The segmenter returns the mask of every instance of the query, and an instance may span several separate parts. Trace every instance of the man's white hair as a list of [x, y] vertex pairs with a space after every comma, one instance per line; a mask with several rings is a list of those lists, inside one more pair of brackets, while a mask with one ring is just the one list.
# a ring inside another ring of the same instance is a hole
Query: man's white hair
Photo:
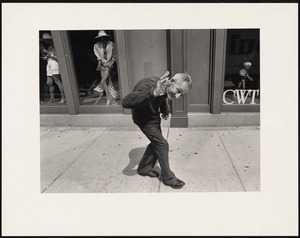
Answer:
[[177, 80], [182, 80], [182, 82], [186, 82], [187, 84], [187, 89], [190, 90], [192, 86], [192, 80], [190, 76], [187, 72], [183, 72], [185, 73], [178, 73], [174, 75], [174, 78]]

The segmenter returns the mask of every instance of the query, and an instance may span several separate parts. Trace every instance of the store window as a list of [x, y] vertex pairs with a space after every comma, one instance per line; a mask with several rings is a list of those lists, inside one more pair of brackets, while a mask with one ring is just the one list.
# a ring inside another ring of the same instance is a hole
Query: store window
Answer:
[[223, 99], [223, 105], [260, 105], [260, 56], [259, 50], [260, 46], [259, 41], [259, 29], [231, 29], [227, 31], [227, 39], [226, 54], [225, 73]]
[[44, 106], [66, 106], [66, 100], [64, 91], [64, 87], [62, 81], [60, 73], [60, 69], [56, 52], [54, 45], [52, 36], [50, 31], [39, 31], [39, 39], [40, 61], [40, 79], [39, 77], [40, 82], [39, 87], [40, 85], [40, 104]]
[[83, 105], [94, 106], [105, 105], [109, 106], [116, 105], [120, 105], [120, 94], [117, 64], [117, 49], [114, 36], [114, 31], [110, 30], [84, 30], [80, 31], [68, 31], [71, 45], [76, 73], [80, 99], [80, 104]]

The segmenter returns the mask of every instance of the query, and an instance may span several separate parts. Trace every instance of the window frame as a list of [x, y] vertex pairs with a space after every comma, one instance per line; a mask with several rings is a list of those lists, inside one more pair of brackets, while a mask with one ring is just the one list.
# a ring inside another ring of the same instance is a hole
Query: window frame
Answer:
[[[60, 67], [62, 82], [63, 82], [66, 100], [66, 106], [61, 105], [53, 106], [46, 106], [40, 105], [40, 113], [47, 113], [68, 114], [72, 115], [83, 114], [99, 114], [116, 113], [120, 113], [124, 112], [124, 111], [121, 105], [84, 105], [80, 104], [79, 91], [74, 61], [72, 51], [69, 35], [68, 31], [51, 31], [55, 48], [57, 52], [57, 55]], [[118, 73], [120, 90], [120, 94], [124, 96], [124, 92], [121, 92], [123, 87], [119, 68], [120, 68], [119, 63], [118, 66]], [[121, 35], [116, 33], [114, 29], [115, 38], [117, 43], [117, 52], [119, 52], [118, 48], [118, 44], [121, 41], [116, 39]], [[121, 62], [123, 60], [118, 58], [118, 63]], [[121, 71], [122, 75], [125, 73]]]

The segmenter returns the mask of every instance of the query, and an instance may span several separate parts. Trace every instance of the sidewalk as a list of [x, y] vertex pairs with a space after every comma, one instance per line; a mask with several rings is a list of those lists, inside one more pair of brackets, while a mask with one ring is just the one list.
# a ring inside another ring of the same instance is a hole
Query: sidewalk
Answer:
[[[163, 127], [163, 136], [168, 139], [170, 146], [170, 165], [177, 177], [185, 181], [186, 185], [182, 189], [176, 190], [162, 184], [159, 179], [139, 176], [136, 170], [139, 162], [149, 141], [137, 127], [129, 128], [95, 127], [41, 127], [40, 131], [41, 151], [41, 192], [46, 193], [103, 193], [110, 192], [114, 193], [149, 192], [153, 193], [164, 192], [244, 192], [260, 190], [260, 127], [188, 128], [173, 128]], [[159, 164], [155, 167], [159, 172]]]

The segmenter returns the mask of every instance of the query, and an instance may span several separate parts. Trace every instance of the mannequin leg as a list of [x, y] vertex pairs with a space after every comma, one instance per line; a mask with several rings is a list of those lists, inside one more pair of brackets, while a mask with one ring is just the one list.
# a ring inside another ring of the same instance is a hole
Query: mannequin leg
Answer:
[[243, 89], [245, 89], [245, 81], [243, 81]]
[[111, 101], [110, 99], [110, 95], [107, 88], [107, 80], [109, 76], [109, 72], [108, 70], [106, 71], [101, 71], [101, 82], [100, 82], [103, 86], [104, 90], [106, 94], [107, 100], [107, 104], [105, 105], [110, 105]]
[[58, 74], [54, 75], [53, 76], [53, 77], [55, 81], [56, 85], [57, 84], [61, 94], [61, 99], [60, 103], [64, 103], [66, 101], [65, 98], [63, 85], [61, 81], [60, 75]]
[[112, 79], [111, 78], [111, 74], [109, 77], [109, 84], [113, 87]]
[[50, 98], [49, 103], [55, 102], [54, 101], [54, 93], [55, 89], [53, 83], [53, 77], [51, 76], [47, 76], [47, 85], [49, 86]]

